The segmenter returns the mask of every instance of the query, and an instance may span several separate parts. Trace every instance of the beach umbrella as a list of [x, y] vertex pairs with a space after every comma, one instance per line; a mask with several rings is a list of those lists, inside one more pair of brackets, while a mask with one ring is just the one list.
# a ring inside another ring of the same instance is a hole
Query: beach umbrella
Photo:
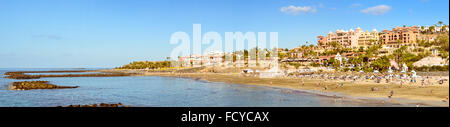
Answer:
[[411, 72], [414, 74], [416, 74], [416, 71], [412, 70]]
[[417, 73], [413, 70], [410, 72], [412, 72], [412, 76], [410, 77], [419, 77], [415, 74]]

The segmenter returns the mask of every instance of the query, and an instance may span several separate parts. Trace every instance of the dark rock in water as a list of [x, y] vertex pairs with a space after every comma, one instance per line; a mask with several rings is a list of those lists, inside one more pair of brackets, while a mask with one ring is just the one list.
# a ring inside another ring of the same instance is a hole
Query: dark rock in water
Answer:
[[[91, 72], [93, 71], [85, 70], [79, 70], [77, 71], [23, 71], [11, 72], [7, 72], [3, 75], [8, 75], [4, 78], [17, 79], [38, 79], [44, 77], [109, 77], [126, 76], [135, 75], [135, 73], [127, 73], [117, 72], [101, 73], [83, 74], [56, 74], [58, 73], [62, 73], [81, 72]], [[56, 73], [52, 75], [29, 75], [25, 73]]]
[[[112, 104], [101, 103], [99, 104], [83, 105], [70, 105], [66, 107], [131, 107], [128, 105], [123, 105], [122, 103]], [[64, 107], [62, 106], [56, 106], [59, 107]]]
[[80, 86], [59, 86], [47, 83], [49, 82], [47, 81], [25, 81], [21, 82], [13, 82], [9, 87], [10, 90], [24, 90], [41, 89], [60, 89], [73, 88], [77, 88]]

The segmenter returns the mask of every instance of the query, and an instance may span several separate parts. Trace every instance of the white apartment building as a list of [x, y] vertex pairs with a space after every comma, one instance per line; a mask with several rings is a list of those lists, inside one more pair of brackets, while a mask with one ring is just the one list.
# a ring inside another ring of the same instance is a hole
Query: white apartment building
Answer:
[[221, 66], [224, 60], [223, 58], [225, 54], [223, 52], [217, 51], [212, 50], [212, 51], [207, 52], [204, 54], [196, 54], [188, 56], [183, 56], [179, 57], [179, 61], [183, 62], [182, 63], [182, 66], [187, 67], [191, 67], [210, 66]]

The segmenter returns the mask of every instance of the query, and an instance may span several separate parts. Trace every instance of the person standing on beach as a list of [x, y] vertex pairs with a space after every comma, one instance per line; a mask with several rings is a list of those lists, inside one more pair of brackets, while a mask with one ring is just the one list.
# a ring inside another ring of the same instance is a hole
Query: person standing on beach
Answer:
[[334, 101], [336, 104], [337, 100], [336, 99], [337, 97], [338, 96], [334, 95]]
[[392, 97], [394, 93], [393, 89], [392, 91], [391, 89], [390, 95], [387, 97], [391, 98], [392, 98]]
[[403, 84], [403, 80], [401, 80], [400, 83], [400, 88], [402, 88]]
[[422, 88], [424, 88], [425, 80], [426, 79], [422, 78], [421, 85]]

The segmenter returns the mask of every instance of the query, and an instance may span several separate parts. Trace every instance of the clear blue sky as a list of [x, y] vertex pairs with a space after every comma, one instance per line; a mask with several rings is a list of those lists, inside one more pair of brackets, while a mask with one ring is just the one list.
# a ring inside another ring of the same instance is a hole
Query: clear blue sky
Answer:
[[279, 32], [279, 46], [283, 48], [293, 48], [308, 41], [315, 44], [317, 35], [325, 34], [330, 30], [355, 28], [359, 26], [365, 30], [378, 29], [376, 30], [391, 29], [396, 26], [408, 25], [432, 25], [442, 20], [445, 24], [449, 24], [449, 0], [444, 0], [0, 0], [0, 68], [41, 68], [56, 67], [60, 68], [69, 67], [114, 67], [140, 60], [161, 60], [170, 55], [170, 51], [177, 45], [168, 44], [171, 34], [178, 31], [184, 31], [191, 34], [193, 24], [202, 24], [202, 32], [215, 31], [221, 33], [223, 37], [225, 32], [246, 31], [261, 32]]

